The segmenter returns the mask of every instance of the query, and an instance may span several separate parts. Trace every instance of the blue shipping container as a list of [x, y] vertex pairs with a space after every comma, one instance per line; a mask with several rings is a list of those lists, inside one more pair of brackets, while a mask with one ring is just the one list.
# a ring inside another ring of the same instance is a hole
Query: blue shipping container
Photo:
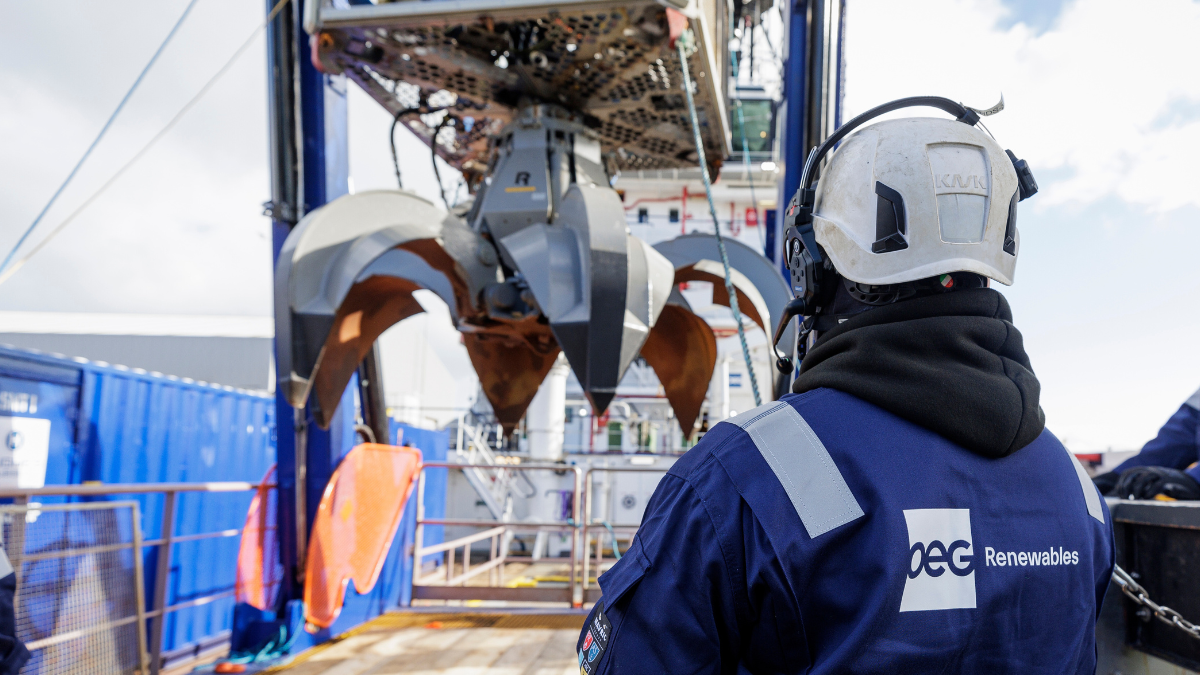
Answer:
[[[6, 429], [27, 428], [39, 433], [49, 424], [44, 483], [50, 485], [95, 481], [109, 483], [238, 481], [259, 482], [275, 460], [275, 400], [269, 395], [14, 348], [0, 346], [0, 422]], [[167, 585], [167, 606], [234, 590], [238, 537], [225, 537], [176, 544]], [[175, 523], [175, 536], [242, 528], [252, 493], [189, 493], [179, 497]], [[164, 652], [179, 652], [229, 636], [234, 598], [229, 597], [168, 614], [164, 636]], [[141, 503], [145, 538], [160, 538], [163, 495], [132, 496]], [[152, 598], [158, 547], [149, 547], [145, 553], [146, 598]], [[38, 483], [41, 476], [20, 475], [21, 487]]]

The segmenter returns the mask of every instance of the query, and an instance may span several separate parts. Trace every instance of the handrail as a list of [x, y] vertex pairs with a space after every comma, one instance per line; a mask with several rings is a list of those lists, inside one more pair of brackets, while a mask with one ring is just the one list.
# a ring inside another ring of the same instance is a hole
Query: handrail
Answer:
[[[451, 551], [475, 541], [497, 536], [499, 531], [525, 531], [568, 530], [571, 534], [570, 573], [568, 579], [572, 605], [580, 607], [588, 588], [590, 560], [587, 550], [588, 532], [603, 525], [604, 520], [591, 513], [594, 492], [593, 473], [668, 473], [671, 467], [637, 466], [623, 466], [613, 467], [591, 466], [585, 468], [575, 464], [543, 463], [525, 463], [506, 465], [502, 468], [514, 471], [539, 471], [572, 472], [574, 476], [572, 518], [567, 521], [528, 521], [510, 522], [473, 518], [426, 518], [424, 505], [425, 483], [425, 470], [438, 468], [464, 470], [501, 468], [494, 465], [475, 462], [461, 463], [446, 461], [436, 461], [423, 463], [417, 478], [417, 507], [415, 545], [412, 550], [414, 575], [412, 583], [416, 586], [420, 576], [421, 562], [426, 555]], [[424, 527], [428, 525], [460, 526], [491, 529], [428, 548], [423, 547]], [[494, 559], [480, 566], [471, 568], [471, 576], [501, 564]], [[610, 525], [613, 531], [636, 532], [640, 525]], [[461, 583], [468, 576], [466, 571], [461, 575], [450, 577], [445, 584]]]
[[[604, 526], [604, 520], [596, 520], [591, 513], [593, 497], [593, 482], [590, 478], [594, 472], [615, 473], [668, 473], [672, 467], [636, 466], [602, 467], [590, 466], [584, 473], [584, 502], [583, 506], [585, 514], [580, 523], [580, 535], [584, 547], [588, 547], [588, 530], [598, 526]], [[589, 567], [590, 557], [585, 550], [583, 557], [581, 592], [586, 592], [589, 581]], [[625, 531], [631, 530], [635, 533], [640, 527], [640, 522], [638, 526], [624, 525], [606, 525], [614, 531], [619, 529]], [[602, 558], [598, 552], [596, 565], [598, 573], [600, 563]], [[614, 535], [614, 547], [616, 546]]]
[[[172, 543], [179, 543], [217, 538], [225, 538], [238, 536], [242, 533], [242, 529], [228, 529], [224, 530], [196, 534], [176, 536], [172, 538]], [[164, 538], [148, 540], [143, 541], [143, 547], [158, 546], [167, 542]]]
[[419, 522], [428, 525], [458, 526], [467, 527], [485, 527], [494, 526], [498, 523], [510, 529], [523, 530], [564, 529], [577, 529], [582, 526], [578, 522], [572, 523], [557, 521], [550, 522], [544, 521], [503, 521], [480, 519], [446, 519], [426, 518]]
[[138, 668], [143, 672], [147, 664], [148, 653], [145, 629], [145, 606], [140, 506], [136, 500], [120, 500], [115, 501], [37, 506], [21, 503], [0, 505], [0, 512], [69, 512], [129, 509], [131, 538], [130, 542], [59, 550], [37, 554], [26, 554], [26, 517], [13, 517], [14, 533], [8, 543], [16, 545], [9, 559], [13, 563], [10, 570], [16, 572], [16, 587], [12, 606], [13, 610], [24, 603], [25, 582], [24, 565], [30, 561], [79, 557], [128, 549], [132, 554], [133, 569], [134, 615], [113, 621], [97, 623], [91, 626], [30, 641], [26, 645], [28, 650], [35, 651], [116, 627], [135, 623], [138, 650], [137, 657]]
[[425, 517], [424, 497], [425, 493], [425, 470], [436, 468], [465, 470], [470, 469], [497, 469], [498, 465], [436, 461], [423, 463], [417, 475], [415, 533], [413, 551], [413, 578], [411, 582], [414, 586], [421, 569], [424, 529], [425, 525], [456, 525], [476, 527], [501, 527], [506, 530], [539, 530], [546, 529], [569, 530], [571, 534], [570, 568], [568, 586], [570, 590], [572, 607], [581, 607], [583, 600], [583, 589], [577, 582], [579, 567], [581, 509], [583, 501], [583, 469], [577, 465], [569, 465], [553, 463], [528, 463], [503, 465], [504, 469], [514, 471], [539, 471], [570, 472], [574, 473], [572, 511], [571, 518], [565, 522], [508, 522], [500, 520], [458, 519], [429, 519]]
[[503, 512], [504, 493], [508, 490], [512, 482], [512, 474], [505, 471], [498, 461], [496, 454], [490, 446], [481, 438], [479, 426], [468, 423], [465, 414], [458, 419], [458, 435], [455, 455], [466, 458], [469, 463], [480, 463], [480, 457], [487, 468], [476, 468], [469, 471], [464, 471], [464, 475], [484, 500], [489, 509], [496, 517], [500, 517]]
[[90, 484], [52, 485], [39, 488], [0, 488], [0, 498], [9, 498], [25, 496], [88, 496], [138, 494], [166, 492], [239, 492], [278, 487], [274, 484], [263, 484], [246, 482], [227, 481], [223, 482], [191, 482], [123, 484], [119, 483], [105, 484]]
[[500, 466], [507, 469], [522, 470], [537, 470], [570, 471], [582, 473], [583, 469], [575, 465], [570, 465], [554, 463], [526, 463], [502, 465], [497, 465], [474, 463], [461, 463], [442, 461], [422, 462], [422, 468], [496, 468]]
[[503, 532], [508, 528], [500, 526], [446, 543], [439, 544], [421, 549], [418, 553], [422, 556], [446, 551], [450, 549], [484, 540]]
[[[145, 610], [143, 601], [141, 616], [152, 621], [148, 649], [149, 675], [157, 675], [162, 667], [161, 658], [165, 615], [186, 608], [199, 606], [235, 595], [235, 591], [222, 592], [166, 607], [166, 588], [171, 562], [173, 545], [182, 542], [231, 537], [241, 534], [240, 528], [178, 536], [174, 535], [176, 502], [179, 493], [222, 493], [245, 492], [278, 488], [277, 484], [239, 481], [214, 481], [209, 482], [117, 483], [63, 484], [32, 488], [0, 488], [0, 498], [11, 498], [19, 505], [45, 510], [65, 508], [101, 508], [115, 503], [103, 502], [65, 505], [51, 504], [33, 506], [32, 498], [44, 496], [100, 496], [163, 493], [164, 497], [159, 539], [142, 540], [139, 526], [137, 547], [143, 550], [151, 546], [163, 547], [158, 555], [153, 599], [149, 610]], [[39, 646], [47, 646], [88, 634], [89, 629], [38, 641]], [[26, 561], [58, 557], [58, 551], [24, 556]]]

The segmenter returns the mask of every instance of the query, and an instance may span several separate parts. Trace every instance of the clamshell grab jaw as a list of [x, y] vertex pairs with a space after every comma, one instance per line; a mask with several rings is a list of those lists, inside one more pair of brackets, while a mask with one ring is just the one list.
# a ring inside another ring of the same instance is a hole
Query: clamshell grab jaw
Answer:
[[285, 240], [276, 269], [276, 319], [279, 384], [291, 405], [302, 409], [316, 393], [315, 415], [320, 425], [327, 426], [343, 390], [378, 335], [395, 323], [423, 310], [411, 294], [422, 287], [439, 294], [457, 320], [477, 313], [476, 302], [484, 286], [497, 278], [498, 266], [493, 246], [455, 217], [444, 214], [426, 200], [409, 192], [380, 190], [347, 195], [307, 215]]

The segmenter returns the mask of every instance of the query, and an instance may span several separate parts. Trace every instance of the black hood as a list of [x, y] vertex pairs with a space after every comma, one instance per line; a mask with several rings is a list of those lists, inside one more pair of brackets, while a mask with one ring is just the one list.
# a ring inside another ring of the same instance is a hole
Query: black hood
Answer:
[[995, 458], [1007, 456], [1034, 441], [1044, 429], [1044, 415], [1039, 404], [1040, 386], [1025, 352], [1021, 335], [1012, 323], [1011, 310], [1005, 298], [993, 289], [965, 289], [906, 300], [854, 315], [821, 335], [802, 363], [792, 390], [797, 393], [825, 387], [848, 393], [932, 431], [977, 454]]

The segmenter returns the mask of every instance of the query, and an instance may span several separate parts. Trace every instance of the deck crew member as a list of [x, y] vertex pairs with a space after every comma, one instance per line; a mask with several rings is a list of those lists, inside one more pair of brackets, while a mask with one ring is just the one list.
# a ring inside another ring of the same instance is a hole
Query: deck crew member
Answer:
[[16, 675], [30, 658], [30, 652], [17, 636], [17, 624], [15, 614], [15, 604], [17, 581], [16, 572], [3, 548], [0, 548], [0, 675]]
[[1200, 500], [1200, 431], [1200, 390], [1197, 390], [1162, 427], [1155, 438], [1144, 445], [1138, 454], [1126, 460], [1112, 471], [1095, 477], [1096, 486], [1105, 494], [1132, 499]]
[[[1112, 529], [1105, 503], [1079, 464], [1044, 426], [1040, 389], [1004, 296], [988, 287], [988, 279], [1011, 285], [1017, 256], [1016, 204], [1037, 189], [1028, 168], [976, 125], [979, 113], [943, 98], [924, 97], [885, 104], [851, 121], [811, 156], [790, 209], [786, 247], [796, 298], [788, 307], [802, 316], [801, 368], [790, 395], [715, 425], [699, 444], [678, 461], [657, 488], [628, 552], [598, 580], [602, 593], [576, 645], [582, 673], [1093, 673], [1096, 665], [1094, 622], [1113, 567]], [[875, 116], [908, 105], [933, 105], [958, 118], [905, 118], [862, 125]], [[826, 154], [830, 164], [814, 180]]]

